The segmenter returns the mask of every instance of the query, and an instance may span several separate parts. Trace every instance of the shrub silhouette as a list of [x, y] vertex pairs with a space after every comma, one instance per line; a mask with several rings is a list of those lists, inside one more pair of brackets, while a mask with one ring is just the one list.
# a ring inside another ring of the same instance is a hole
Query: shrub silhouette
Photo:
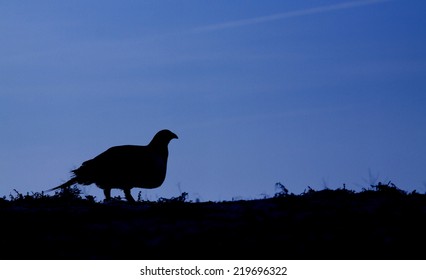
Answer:
[[316, 190], [310, 187], [299, 195], [291, 194], [283, 184], [277, 183], [277, 193], [273, 197], [260, 199], [216, 202], [193, 202], [188, 199], [188, 193], [184, 192], [178, 196], [166, 199], [161, 197], [156, 201], [144, 201], [140, 199], [133, 204], [96, 202], [93, 197], [83, 197], [77, 187], [59, 191], [50, 196], [43, 193], [20, 193], [15, 189], [9, 198], [3, 197], [0, 201], [1, 224], [0, 239], [15, 244], [14, 248], [0, 250], [0, 258], [7, 259], [197, 259], [359, 259], [424, 259], [423, 253], [426, 249], [425, 230], [422, 224], [426, 217], [426, 195], [415, 192], [405, 192], [390, 182], [386, 184], [379, 183], [359, 192], [355, 192], [346, 188]]

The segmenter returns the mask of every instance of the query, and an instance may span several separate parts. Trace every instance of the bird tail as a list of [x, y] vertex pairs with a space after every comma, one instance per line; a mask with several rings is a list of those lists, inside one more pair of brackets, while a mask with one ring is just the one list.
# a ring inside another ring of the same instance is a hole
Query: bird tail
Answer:
[[66, 182], [56, 187], [50, 189], [45, 192], [48, 192], [59, 189], [64, 189], [69, 187], [77, 183], [77, 178], [75, 177], [73, 178], [72, 178]]

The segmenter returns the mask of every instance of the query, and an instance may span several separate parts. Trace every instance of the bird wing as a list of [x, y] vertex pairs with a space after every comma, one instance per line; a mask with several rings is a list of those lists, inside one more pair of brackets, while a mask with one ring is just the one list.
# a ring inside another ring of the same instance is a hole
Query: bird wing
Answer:
[[153, 150], [146, 146], [125, 145], [112, 147], [90, 160], [84, 162], [81, 167], [74, 171], [77, 177], [86, 183], [96, 183], [102, 185], [124, 185], [128, 186], [145, 185], [149, 186], [158, 184], [158, 182], [164, 180], [166, 169], [166, 165], [167, 157], [165, 160]]

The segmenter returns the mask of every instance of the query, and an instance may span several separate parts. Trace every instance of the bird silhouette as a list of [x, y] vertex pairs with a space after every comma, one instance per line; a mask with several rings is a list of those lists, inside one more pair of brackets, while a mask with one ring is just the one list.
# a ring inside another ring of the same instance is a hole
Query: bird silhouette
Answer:
[[48, 190], [64, 189], [76, 184], [84, 185], [97, 184], [95, 185], [103, 190], [106, 202], [111, 199], [111, 189], [119, 189], [123, 190], [126, 200], [130, 202], [135, 201], [131, 194], [131, 189], [136, 187], [139, 188], [153, 189], [161, 186], [165, 179], [167, 170], [168, 153], [168, 144], [173, 139], [178, 139], [178, 136], [169, 130], [165, 129], [156, 133], [148, 145], [144, 146], [134, 145], [125, 145], [112, 147], [95, 157], [82, 163], [80, 167], [72, 171], [73, 177], [66, 182], [54, 188]]

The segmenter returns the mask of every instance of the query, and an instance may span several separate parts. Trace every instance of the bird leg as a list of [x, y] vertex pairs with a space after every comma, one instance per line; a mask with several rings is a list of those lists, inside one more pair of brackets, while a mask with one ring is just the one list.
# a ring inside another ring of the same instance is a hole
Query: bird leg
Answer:
[[111, 199], [111, 189], [107, 188], [103, 189], [103, 190], [105, 197], [105, 201], [110, 201]]
[[132, 197], [130, 189], [124, 189], [123, 192], [124, 190], [125, 198], [126, 198], [128, 202], [135, 202], [134, 198]]

